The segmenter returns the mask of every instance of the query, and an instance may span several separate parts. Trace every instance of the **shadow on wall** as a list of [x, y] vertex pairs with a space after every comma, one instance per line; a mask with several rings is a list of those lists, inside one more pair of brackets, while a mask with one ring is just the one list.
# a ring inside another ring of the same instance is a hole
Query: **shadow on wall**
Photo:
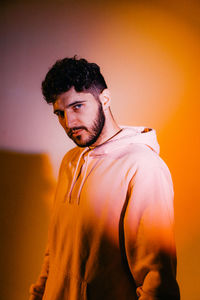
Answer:
[[52, 174], [51, 165], [47, 155], [43, 154], [30, 154], [7, 151], [0, 151], [1, 175], [0, 179], [1, 185], [0, 218], [1, 235], [0, 240], [1, 247], [0, 252], [1, 273], [0, 278], [0, 299], [13, 300], [11, 299], [19, 300], [28, 299], [28, 293], [30, 284], [35, 281], [40, 270], [45, 246], [47, 238], [47, 233], [51, 203], [55, 188], [55, 181]]

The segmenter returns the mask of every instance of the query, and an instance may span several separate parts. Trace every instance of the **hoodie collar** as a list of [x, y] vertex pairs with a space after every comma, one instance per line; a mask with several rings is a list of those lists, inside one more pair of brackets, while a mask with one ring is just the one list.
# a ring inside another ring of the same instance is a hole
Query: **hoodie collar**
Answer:
[[148, 146], [154, 151], [159, 154], [160, 150], [160, 149], [159, 145], [157, 141], [156, 132], [154, 129], [145, 127], [143, 126], [119, 126], [122, 130], [116, 135], [112, 138], [102, 144], [97, 146], [94, 148], [89, 148], [87, 149], [92, 151], [91, 152], [90, 156], [97, 156], [106, 154], [118, 149], [126, 147], [131, 144], [139, 143], [140, 144], [144, 144]]

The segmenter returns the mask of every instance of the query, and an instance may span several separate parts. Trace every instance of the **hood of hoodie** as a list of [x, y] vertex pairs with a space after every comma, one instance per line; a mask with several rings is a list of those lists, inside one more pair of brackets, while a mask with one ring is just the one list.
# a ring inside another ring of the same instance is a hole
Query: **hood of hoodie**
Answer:
[[142, 126], [138, 127], [120, 126], [121, 130], [120, 132], [110, 139], [102, 144], [94, 148], [90, 147], [86, 147], [83, 149], [79, 147], [74, 148], [80, 151], [73, 162], [73, 158], [71, 163], [75, 164], [75, 168], [71, 185], [69, 190], [68, 195], [69, 202], [75, 202], [71, 200], [71, 195], [74, 188], [77, 182], [79, 177], [81, 176], [81, 182], [78, 188], [77, 198], [76, 202], [79, 203], [80, 199], [80, 195], [87, 173], [88, 163], [90, 158], [94, 157], [103, 156], [113, 151], [126, 147], [131, 144], [143, 144], [149, 147], [153, 151], [159, 154], [160, 149], [159, 145], [157, 141], [156, 133], [154, 129]]
[[90, 155], [93, 156], [99, 155], [103, 155], [111, 152], [117, 149], [125, 147], [128, 145], [136, 143], [145, 144], [158, 154], [159, 154], [160, 150], [160, 149], [159, 145], [157, 141], [156, 132], [154, 129], [141, 126], [136, 127], [126, 126], [119, 126], [122, 130], [116, 135], [112, 138], [100, 145], [95, 147], [96, 148], [89, 148], [92, 150]]

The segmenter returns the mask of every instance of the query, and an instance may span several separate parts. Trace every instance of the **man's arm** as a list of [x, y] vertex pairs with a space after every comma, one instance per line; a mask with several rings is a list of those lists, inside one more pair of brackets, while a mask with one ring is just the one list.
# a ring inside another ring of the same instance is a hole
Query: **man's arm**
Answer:
[[[29, 300], [38, 300], [42, 299], [45, 289], [45, 287], [49, 272], [49, 266], [50, 254], [49, 252], [50, 230], [52, 220], [56, 205], [56, 199], [60, 197], [57, 195], [62, 188], [66, 186], [66, 178], [62, 179], [63, 175], [65, 172], [66, 166], [73, 150], [72, 148], [66, 155], [65, 155], [61, 163], [60, 169], [59, 172], [58, 181], [56, 189], [56, 191], [53, 203], [51, 210], [51, 215], [49, 227], [48, 232], [48, 239], [47, 246], [45, 252], [43, 263], [42, 267], [41, 272], [36, 283], [31, 285], [30, 290], [30, 295], [31, 293]], [[63, 183], [64, 180], [64, 185]]]
[[42, 267], [41, 272], [36, 283], [31, 285], [30, 290], [30, 296], [29, 300], [38, 300], [42, 299], [44, 293], [46, 282], [48, 276], [49, 268], [49, 254], [48, 245], [45, 252], [45, 254], [44, 259]]
[[180, 300], [179, 288], [176, 279], [176, 255], [173, 226], [173, 187], [170, 173], [166, 165], [159, 157], [154, 157], [157, 158], [152, 160], [146, 159], [139, 163], [138, 169], [131, 181], [129, 188], [129, 200], [124, 221], [125, 246], [128, 263], [132, 274], [135, 280], [137, 289], [136, 291], [140, 300], [152, 300], [161, 299]]

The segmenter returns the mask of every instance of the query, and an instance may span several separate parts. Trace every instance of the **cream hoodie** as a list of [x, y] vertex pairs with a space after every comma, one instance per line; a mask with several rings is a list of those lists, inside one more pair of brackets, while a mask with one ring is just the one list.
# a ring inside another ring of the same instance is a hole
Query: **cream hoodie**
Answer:
[[173, 231], [173, 186], [170, 173], [165, 163], [159, 156], [159, 147], [154, 130], [141, 127], [123, 127], [122, 131], [105, 143], [94, 148], [74, 148], [65, 155], [61, 165], [52, 218], [49, 229], [48, 245], [41, 274], [36, 284], [31, 286], [31, 299], [58, 300], [128, 300], [179, 299], [179, 290], [176, 280], [176, 255]]

